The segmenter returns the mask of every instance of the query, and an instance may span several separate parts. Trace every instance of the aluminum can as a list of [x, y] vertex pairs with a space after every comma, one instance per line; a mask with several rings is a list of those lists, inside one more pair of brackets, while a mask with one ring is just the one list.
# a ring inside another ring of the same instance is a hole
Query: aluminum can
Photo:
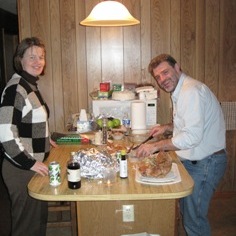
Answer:
[[57, 186], [61, 184], [61, 171], [60, 164], [58, 162], [54, 161], [49, 164], [49, 181], [51, 186]]

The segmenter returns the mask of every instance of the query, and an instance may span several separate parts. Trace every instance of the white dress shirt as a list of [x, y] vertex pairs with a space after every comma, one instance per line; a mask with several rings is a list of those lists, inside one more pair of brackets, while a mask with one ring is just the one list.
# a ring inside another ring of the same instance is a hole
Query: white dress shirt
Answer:
[[175, 152], [181, 159], [196, 160], [200, 160], [220, 150], [225, 148], [225, 124], [223, 115], [220, 104], [215, 96], [206, 85], [182, 73], [176, 88], [172, 94], [171, 97], [173, 104], [173, 127], [174, 125], [172, 143], [180, 150]]

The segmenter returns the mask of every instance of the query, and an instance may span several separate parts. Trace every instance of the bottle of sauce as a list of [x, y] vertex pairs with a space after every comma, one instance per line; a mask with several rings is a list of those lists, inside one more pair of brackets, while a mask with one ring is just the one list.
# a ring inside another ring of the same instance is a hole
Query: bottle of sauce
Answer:
[[68, 187], [71, 189], [79, 189], [81, 186], [81, 178], [80, 165], [78, 161], [74, 157], [75, 153], [73, 151], [71, 154], [71, 157], [67, 164], [67, 171]]
[[128, 170], [127, 157], [126, 152], [125, 150], [121, 150], [120, 165], [120, 178], [122, 178], [123, 179], [128, 177]]

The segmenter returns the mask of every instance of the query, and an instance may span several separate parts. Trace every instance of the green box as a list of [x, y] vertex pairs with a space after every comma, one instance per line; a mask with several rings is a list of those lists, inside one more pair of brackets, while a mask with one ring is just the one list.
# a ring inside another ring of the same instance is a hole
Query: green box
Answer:
[[98, 91], [98, 98], [107, 98], [111, 97], [112, 93], [111, 89], [110, 91], [106, 92], [100, 91]]
[[112, 87], [113, 91], [122, 91], [122, 84], [113, 84]]

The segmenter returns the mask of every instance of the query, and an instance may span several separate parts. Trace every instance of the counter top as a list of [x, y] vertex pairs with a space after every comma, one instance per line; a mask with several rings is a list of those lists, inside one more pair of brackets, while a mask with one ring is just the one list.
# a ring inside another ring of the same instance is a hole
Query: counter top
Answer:
[[52, 161], [57, 161], [61, 167], [61, 176], [62, 184], [56, 187], [50, 186], [48, 176], [41, 176], [37, 174], [32, 178], [28, 185], [28, 191], [30, 196], [37, 199], [48, 201], [100, 201], [123, 200], [140, 200], [163, 199], [172, 199], [181, 198], [191, 194], [194, 184], [192, 179], [176, 156], [175, 152], [170, 152], [171, 157], [173, 158], [173, 162], [177, 164], [181, 177], [182, 181], [174, 184], [157, 186], [147, 185], [135, 182], [135, 171], [133, 162], [129, 162], [129, 175], [127, 179], [119, 179], [119, 173], [117, 173], [117, 181], [110, 185], [108, 185], [99, 180], [90, 180], [82, 178], [81, 183], [81, 188], [76, 190], [72, 190], [67, 187], [67, 183], [66, 164], [70, 156], [70, 152], [91, 147], [90, 145], [62, 145], [52, 149], [48, 159], [45, 163], [48, 164]]

